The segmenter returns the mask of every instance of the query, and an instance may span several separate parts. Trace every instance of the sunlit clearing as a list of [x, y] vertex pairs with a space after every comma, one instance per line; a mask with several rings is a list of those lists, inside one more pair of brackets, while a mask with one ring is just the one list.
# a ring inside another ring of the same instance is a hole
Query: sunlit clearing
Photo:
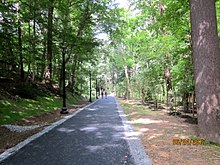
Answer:
[[93, 110], [97, 110], [97, 108], [88, 108], [88, 110], [95, 111]]
[[176, 134], [175, 133], [174, 138], [178, 138], [185, 139], [190, 137], [186, 135]]
[[142, 133], [138, 132], [125, 132], [125, 136], [128, 137], [138, 136]]
[[98, 152], [99, 150], [103, 150], [107, 148], [113, 148], [114, 147], [115, 148], [120, 146], [120, 144], [101, 144], [103, 145], [91, 146], [86, 146], [85, 148], [89, 150], [91, 151], [89, 152]]
[[8, 105], [12, 105], [11, 104], [9, 101], [5, 100], [1, 100], [1, 103], [6, 106]]
[[129, 7], [129, 3], [128, 0], [116, 0], [116, 2], [120, 8], [128, 8]]
[[158, 120], [154, 120], [141, 118], [136, 120], [131, 121], [132, 124], [138, 124], [138, 123], [142, 124], [146, 124], [159, 123], [167, 123], [170, 121]]
[[91, 132], [95, 131], [99, 128], [95, 127], [86, 127], [81, 129], [80, 130], [80, 131]]
[[75, 129], [61, 128], [56, 129], [61, 132], [70, 133], [75, 131]]
[[127, 117], [129, 115], [126, 115], [122, 114], [124, 115], [118, 115], [122, 117]]
[[45, 97], [43, 98], [49, 101], [53, 101], [54, 99], [53, 98]]
[[140, 132], [144, 133], [145, 132], [149, 131], [149, 129], [147, 128], [140, 128], [139, 131]]
[[173, 126], [178, 126], [185, 127], [189, 127], [185, 124], [180, 124], [172, 123]]
[[148, 140], [150, 140], [154, 138], [156, 138], [160, 136], [163, 136], [163, 134], [154, 134], [154, 135], [149, 137]]

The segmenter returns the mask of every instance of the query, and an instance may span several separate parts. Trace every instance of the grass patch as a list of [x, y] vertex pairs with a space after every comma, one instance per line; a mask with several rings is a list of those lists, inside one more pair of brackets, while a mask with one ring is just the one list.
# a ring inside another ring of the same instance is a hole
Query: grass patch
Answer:
[[[31, 116], [41, 114], [52, 111], [58, 109], [62, 106], [62, 98], [55, 96], [45, 96], [43, 97], [38, 97], [34, 100], [30, 99], [20, 99], [19, 101], [13, 100], [8, 99], [0, 100], [0, 125], [5, 124], [9, 124], [13, 123], [18, 120]], [[73, 96], [69, 94], [68, 93], [66, 103], [67, 101], [67, 105], [78, 104], [81, 100], [75, 96]]]
[[220, 148], [220, 144], [209, 141], [205, 141], [204, 145], [211, 146], [212, 147], [216, 147]]
[[120, 104], [124, 110], [126, 112], [124, 113], [128, 115], [134, 112], [138, 115], [141, 115], [148, 114], [161, 112], [159, 111], [154, 110], [146, 109], [147, 108], [143, 105], [130, 104], [124, 103], [120, 103]]
[[[88, 94], [84, 94], [83, 97], [88, 101], [89, 101], [90, 95]], [[92, 102], [96, 100], [96, 97], [94, 93], [92, 93], [91, 98]]]

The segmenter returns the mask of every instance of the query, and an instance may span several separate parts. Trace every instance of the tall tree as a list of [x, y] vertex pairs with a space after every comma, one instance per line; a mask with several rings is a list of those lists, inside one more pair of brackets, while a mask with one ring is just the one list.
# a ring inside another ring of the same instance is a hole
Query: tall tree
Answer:
[[47, 34], [47, 56], [49, 65], [48, 66], [50, 79], [52, 79], [52, 62], [53, 56], [52, 57], [53, 52], [52, 49], [53, 37], [52, 39], [53, 35], [53, 15], [54, 5], [53, 7], [54, 0], [50, 0], [49, 2], [48, 11], [48, 27], [47, 31], [48, 29]]
[[200, 136], [208, 140], [220, 143], [220, 73], [220, 53], [218, 40], [217, 25], [216, 15], [215, 0], [190, 0], [191, 20], [193, 53], [195, 80], [196, 96], [198, 111], [198, 124]]
[[23, 61], [22, 46], [22, 32], [20, 18], [20, 2], [18, 2], [17, 10], [17, 14], [18, 28], [18, 38], [19, 54], [20, 66], [20, 70], [21, 80], [24, 81], [24, 68], [23, 64], [24, 66]]

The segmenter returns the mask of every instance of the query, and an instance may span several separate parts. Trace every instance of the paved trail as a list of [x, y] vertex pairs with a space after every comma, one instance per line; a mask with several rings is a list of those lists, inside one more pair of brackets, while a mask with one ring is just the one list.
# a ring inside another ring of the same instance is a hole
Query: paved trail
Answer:
[[108, 99], [100, 99], [96, 102], [78, 113], [60, 125], [59, 125], [23, 147], [14, 154], [10, 156], [1, 162], [0, 165], [149, 165], [150, 163], [147, 155], [146, 155], [138, 137], [132, 135], [132, 131], [130, 126], [125, 118], [121, 108], [118, 104], [114, 97], [109, 96]]

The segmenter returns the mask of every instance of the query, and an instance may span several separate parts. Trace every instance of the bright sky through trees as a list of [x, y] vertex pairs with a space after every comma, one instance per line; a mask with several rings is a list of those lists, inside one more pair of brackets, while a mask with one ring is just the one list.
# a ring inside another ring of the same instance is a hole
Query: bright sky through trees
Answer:
[[[129, 7], [129, 3], [128, 0], [115, 0], [115, 3], [119, 5], [117, 6], [120, 8], [128, 8]], [[102, 33], [98, 34], [97, 38], [100, 39], [104, 40], [108, 40], [108, 35], [105, 33]]]
[[120, 4], [119, 5], [119, 7], [124, 8], [128, 8], [129, 4], [128, 0], [116, 0], [116, 3]]

